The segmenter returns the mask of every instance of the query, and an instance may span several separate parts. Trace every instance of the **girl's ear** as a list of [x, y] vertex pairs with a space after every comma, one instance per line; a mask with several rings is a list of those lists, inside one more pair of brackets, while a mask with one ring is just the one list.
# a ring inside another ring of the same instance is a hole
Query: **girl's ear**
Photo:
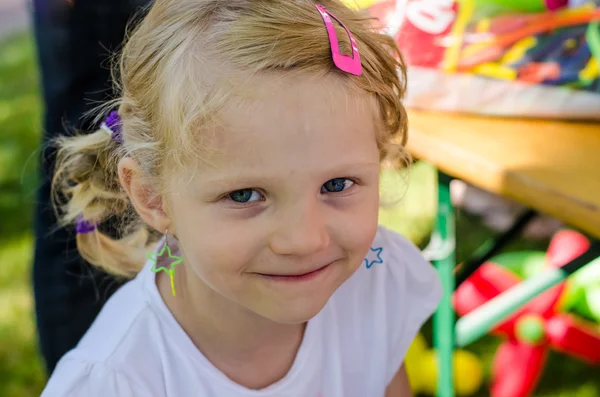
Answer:
[[129, 157], [125, 157], [118, 163], [118, 172], [120, 181], [131, 201], [135, 209], [145, 223], [152, 227], [161, 233], [165, 232], [171, 223], [171, 220], [166, 210], [165, 201], [153, 186], [149, 183], [149, 179], [146, 174], [135, 160]]

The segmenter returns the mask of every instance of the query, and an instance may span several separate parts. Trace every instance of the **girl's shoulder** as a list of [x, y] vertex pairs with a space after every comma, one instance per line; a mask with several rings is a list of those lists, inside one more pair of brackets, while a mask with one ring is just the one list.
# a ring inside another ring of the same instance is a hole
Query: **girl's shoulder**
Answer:
[[75, 350], [68, 353], [62, 358], [40, 397], [103, 397], [107, 396], [130, 397], [151, 397], [153, 394], [121, 368], [114, 368], [105, 362], [94, 361]]
[[[353, 330], [344, 337], [356, 339], [345, 341], [347, 346], [356, 346], [356, 351], [349, 354], [374, 355], [385, 358], [381, 364], [388, 383], [399, 368], [412, 341], [426, 320], [433, 314], [442, 297], [442, 289], [440, 280], [435, 269], [423, 256], [418, 248], [406, 238], [384, 227], [380, 227], [370, 249], [361, 266], [346, 283], [338, 289], [329, 302], [340, 322], [340, 329]], [[369, 340], [369, 344], [365, 345], [365, 340]]]
[[139, 378], [140, 368], [153, 369], [148, 367], [157, 362], [157, 350], [153, 347], [158, 342], [150, 338], [150, 334], [160, 334], [151, 330], [159, 328], [159, 323], [144, 294], [143, 285], [138, 277], [123, 286], [109, 299], [90, 328], [75, 348], [66, 354], [58, 363], [41, 397], [67, 397], [76, 396], [103, 397], [107, 396], [130, 397], [153, 396], [142, 385], [148, 383]]

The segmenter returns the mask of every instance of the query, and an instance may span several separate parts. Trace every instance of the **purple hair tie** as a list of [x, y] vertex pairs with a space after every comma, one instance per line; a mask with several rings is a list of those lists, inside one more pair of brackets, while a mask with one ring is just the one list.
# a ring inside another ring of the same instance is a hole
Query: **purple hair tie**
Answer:
[[76, 233], [79, 234], [85, 234], [90, 233], [96, 230], [96, 224], [93, 223], [84, 219], [82, 215], [79, 215], [76, 220]]
[[123, 144], [121, 118], [116, 110], [112, 110], [106, 118], [104, 122], [100, 126], [100, 128], [109, 134], [113, 140], [119, 144]]

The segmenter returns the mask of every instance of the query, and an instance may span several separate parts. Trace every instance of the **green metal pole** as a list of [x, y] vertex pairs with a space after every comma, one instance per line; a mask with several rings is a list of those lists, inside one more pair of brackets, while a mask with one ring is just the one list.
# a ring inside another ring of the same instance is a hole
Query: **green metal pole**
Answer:
[[443, 254], [435, 258], [433, 262], [441, 279], [443, 288], [443, 298], [433, 318], [433, 325], [434, 345], [437, 352], [438, 362], [437, 397], [454, 397], [453, 376], [453, 369], [454, 313], [452, 305], [452, 298], [455, 282], [453, 271], [455, 267], [455, 223], [454, 210], [450, 196], [450, 178], [438, 171], [438, 209], [435, 232], [443, 243], [441, 246], [452, 247], [448, 250], [443, 250]]

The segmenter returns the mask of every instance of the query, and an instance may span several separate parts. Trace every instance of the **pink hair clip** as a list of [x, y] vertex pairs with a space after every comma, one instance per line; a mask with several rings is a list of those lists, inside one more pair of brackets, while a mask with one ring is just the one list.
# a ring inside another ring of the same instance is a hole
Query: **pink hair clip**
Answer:
[[[331, 13], [323, 6], [319, 4], [315, 4], [315, 5], [322, 17], [328, 34], [332, 55], [333, 61], [336, 67], [343, 71], [357, 76], [362, 74], [362, 67], [358, 48], [354, 38], [350, 32], [340, 20]], [[331, 18], [335, 19], [344, 29], [348, 35], [352, 46], [352, 56], [347, 56], [340, 53], [338, 40], [336, 32], [332, 22]]]

